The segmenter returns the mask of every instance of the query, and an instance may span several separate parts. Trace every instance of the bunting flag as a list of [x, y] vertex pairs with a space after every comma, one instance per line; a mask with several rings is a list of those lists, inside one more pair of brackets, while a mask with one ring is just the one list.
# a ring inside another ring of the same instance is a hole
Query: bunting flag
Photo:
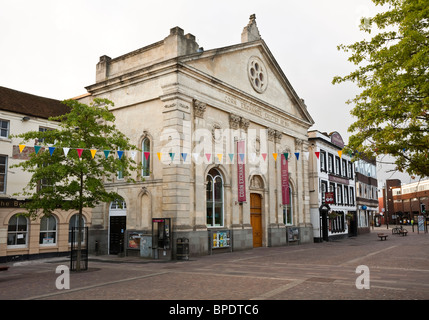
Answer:
[[321, 152], [316, 151], [315, 154], [317, 158], [318, 159], [319, 159], [320, 153]]
[[171, 153], [170, 151], [169, 155], [172, 161], [174, 160], [175, 153]]
[[231, 162], [233, 162], [234, 154], [232, 153], [230, 153], [228, 154]]
[[186, 163], [187, 153], [181, 153], [182, 160], [183, 159]]
[[80, 159], [83, 151], [83, 149], [82, 148], [80, 148], [76, 149], [76, 150], [78, 154], [78, 156]]
[[275, 160], [276, 162], [278, 154], [277, 153], [273, 153], [274, 162]]
[[199, 154], [197, 153], [193, 153], [191, 154], [194, 159], [194, 162], [197, 162], [199, 158]]
[[93, 160], [97, 151], [96, 149], [90, 149], [90, 150], [91, 153]]
[[70, 148], [66, 147], [65, 148], [64, 146], [63, 151], [66, 158], [69, 152]]
[[106, 159], [107, 159], [110, 153], [110, 150], [104, 150], [104, 154]]
[[121, 159], [124, 151], [120, 150], [119, 151], [118, 149], [117, 154], [119, 158], [120, 159]]
[[159, 151], [157, 154], [159, 161], [161, 161], [161, 157], [162, 155]]
[[21, 144], [20, 143], [19, 148], [20, 154], [26, 146], [27, 145], [23, 145]]
[[342, 155], [342, 150], [339, 150], [338, 153], [338, 154], [341, 159]]
[[287, 161], [288, 159], [289, 153], [283, 153], [284, 156]]
[[49, 147], [49, 151], [51, 156], [52, 156], [55, 149], [55, 147]]
[[136, 151], [131, 151], [131, 156], [132, 160], [134, 160], [137, 153]]
[[209, 153], [204, 154], [206, 155], [207, 161], [209, 161], [210, 163], [211, 154]]
[[244, 162], [244, 160], [245, 154], [243, 153], [239, 153], [239, 156], [242, 162]]
[[309, 152], [304, 152], [304, 156], [305, 160], [308, 160], [309, 158]]
[[261, 154], [264, 160], [265, 161], [266, 161], [267, 153], [263, 153]]
[[41, 146], [34, 146], [36, 155], [37, 155], [41, 148]]
[[151, 152], [144, 152], [144, 156], [146, 160], [148, 160], [150, 153]]
[[300, 156], [299, 152], [296, 152], [294, 153], [297, 159], [298, 161], [299, 159], [299, 154]]
[[217, 156], [219, 160], [220, 163], [222, 160], [222, 158], [223, 154], [217, 154]]

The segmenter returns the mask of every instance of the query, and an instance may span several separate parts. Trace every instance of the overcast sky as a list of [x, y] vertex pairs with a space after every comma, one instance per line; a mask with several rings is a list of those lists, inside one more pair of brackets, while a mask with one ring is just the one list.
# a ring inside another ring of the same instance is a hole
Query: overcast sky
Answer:
[[[95, 83], [95, 69], [100, 56], [107, 55], [113, 58], [161, 40], [168, 36], [170, 28], [178, 26], [195, 36], [199, 45], [207, 50], [240, 43], [242, 30], [248, 24], [250, 14], [256, 14], [256, 21], [261, 35], [288, 79], [299, 96], [304, 99], [315, 124], [311, 129], [329, 132], [338, 131], [347, 143], [349, 135], [347, 128], [354, 121], [349, 113], [351, 106], [344, 103], [359, 92], [353, 83], [331, 85], [332, 78], [336, 75], [346, 75], [357, 68], [347, 60], [348, 55], [337, 50], [337, 45], [353, 43], [369, 36], [359, 30], [360, 17], [371, 16], [382, 10], [369, 0], [264, 0], [219, 0], [215, 1], [193, 0], [159, 0], [155, 1], [139, 0], [0, 0], [0, 86], [61, 100], [77, 96], [86, 92], [84, 87]], [[379, 176], [402, 179], [400, 175], [385, 174], [379, 170]], [[404, 182], [410, 182], [406, 176]]]

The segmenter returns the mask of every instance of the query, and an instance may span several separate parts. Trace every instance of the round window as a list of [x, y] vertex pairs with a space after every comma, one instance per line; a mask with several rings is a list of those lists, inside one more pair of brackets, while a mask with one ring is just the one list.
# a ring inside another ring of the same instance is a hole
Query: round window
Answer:
[[254, 90], [260, 93], [264, 92], [266, 90], [268, 83], [267, 71], [263, 62], [257, 57], [254, 56], [250, 58], [248, 65], [248, 72], [249, 80]]

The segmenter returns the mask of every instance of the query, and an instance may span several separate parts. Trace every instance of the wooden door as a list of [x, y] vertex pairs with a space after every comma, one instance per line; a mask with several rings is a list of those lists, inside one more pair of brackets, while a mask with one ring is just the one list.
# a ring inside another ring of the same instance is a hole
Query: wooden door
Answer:
[[252, 193], [250, 195], [250, 218], [253, 231], [253, 247], [261, 247], [262, 245], [262, 202], [261, 195]]

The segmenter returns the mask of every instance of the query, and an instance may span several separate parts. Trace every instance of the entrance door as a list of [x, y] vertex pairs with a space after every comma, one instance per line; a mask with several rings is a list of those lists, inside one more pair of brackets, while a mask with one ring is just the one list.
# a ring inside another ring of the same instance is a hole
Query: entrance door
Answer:
[[117, 254], [123, 251], [124, 239], [125, 239], [124, 234], [125, 236], [126, 222], [126, 216], [110, 216], [110, 237], [109, 235], [110, 240], [109, 253], [112, 254]]
[[262, 245], [262, 206], [261, 195], [252, 193], [250, 195], [250, 213], [251, 223], [253, 231], [253, 247], [261, 247]]

